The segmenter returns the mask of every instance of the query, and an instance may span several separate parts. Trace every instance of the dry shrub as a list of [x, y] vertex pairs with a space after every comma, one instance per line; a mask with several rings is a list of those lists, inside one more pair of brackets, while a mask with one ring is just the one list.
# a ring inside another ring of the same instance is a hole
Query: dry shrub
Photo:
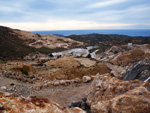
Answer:
[[27, 72], [31, 71], [31, 66], [27, 65], [22, 65], [24, 66], [17, 66], [10, 69], [11, 70], [17, 72], [27, 71]]

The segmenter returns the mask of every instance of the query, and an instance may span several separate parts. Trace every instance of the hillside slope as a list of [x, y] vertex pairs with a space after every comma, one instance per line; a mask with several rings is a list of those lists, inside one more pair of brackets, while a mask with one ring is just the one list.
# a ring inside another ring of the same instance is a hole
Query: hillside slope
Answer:
[[78, 41], [75, 41], [71, 39], [61, 37], [52, 35], [41, 35], [25, 31], [24, 31], [13, 29], [6, 27], [0, 26], [0, 59], [18, 59], [22, 58], [27, 55], [33, 52], [39, 52], [48, 54], [48, 53], [61, 51], [66, 49], [71, 48], [77, 47], [82, 45], [84, 44]]

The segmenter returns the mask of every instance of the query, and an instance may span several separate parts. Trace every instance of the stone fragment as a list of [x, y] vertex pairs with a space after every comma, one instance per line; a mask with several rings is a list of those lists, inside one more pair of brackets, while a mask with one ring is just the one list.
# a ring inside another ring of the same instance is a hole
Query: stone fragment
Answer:
[[86, 83], [91, 81], [91, 77], [87, 76], [83, 76], [82, 80], [85, 84]]
[[53, 85], [56, 86], [60, 85], [59, 84], [59, 81], [54, 81]]
[[74, 81], [76, 83], [80, 83], [81, 81], [81, 79], [79, 78], [75, 78]]

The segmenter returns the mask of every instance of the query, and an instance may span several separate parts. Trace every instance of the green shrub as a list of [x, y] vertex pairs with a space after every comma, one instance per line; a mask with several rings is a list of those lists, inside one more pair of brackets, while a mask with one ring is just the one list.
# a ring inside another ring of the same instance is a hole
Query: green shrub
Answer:
[[23, 69], [21, 70], [22, 74], [28, 75], [28, 71], [25, 69]]

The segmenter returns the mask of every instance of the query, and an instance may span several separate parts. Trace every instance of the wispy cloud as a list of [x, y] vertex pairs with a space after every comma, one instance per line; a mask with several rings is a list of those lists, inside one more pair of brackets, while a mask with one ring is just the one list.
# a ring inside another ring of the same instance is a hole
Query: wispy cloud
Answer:
[[102, 2], [99, 2], [89, 5], [88, 8], [97, 8], [109, 6], [114, 5], [128, 1], [129, 0], [106, 0]]
[[150, 27], [147, 27], [150, 22], [150, 0], [95, 0], [58, 0], [60, 1], [52, 0], [39, 0], [0, 0], [0, 25], [8, 26], [16, 28], [19, 28], [27, 30], [46, 30], [69, 29], [105, 29], [116, 28], [123, 29], [127, 28], [128, 29], [133, 28], [131, 29], [137, 28], [141, 29], [142, 28], [150, 28]]

